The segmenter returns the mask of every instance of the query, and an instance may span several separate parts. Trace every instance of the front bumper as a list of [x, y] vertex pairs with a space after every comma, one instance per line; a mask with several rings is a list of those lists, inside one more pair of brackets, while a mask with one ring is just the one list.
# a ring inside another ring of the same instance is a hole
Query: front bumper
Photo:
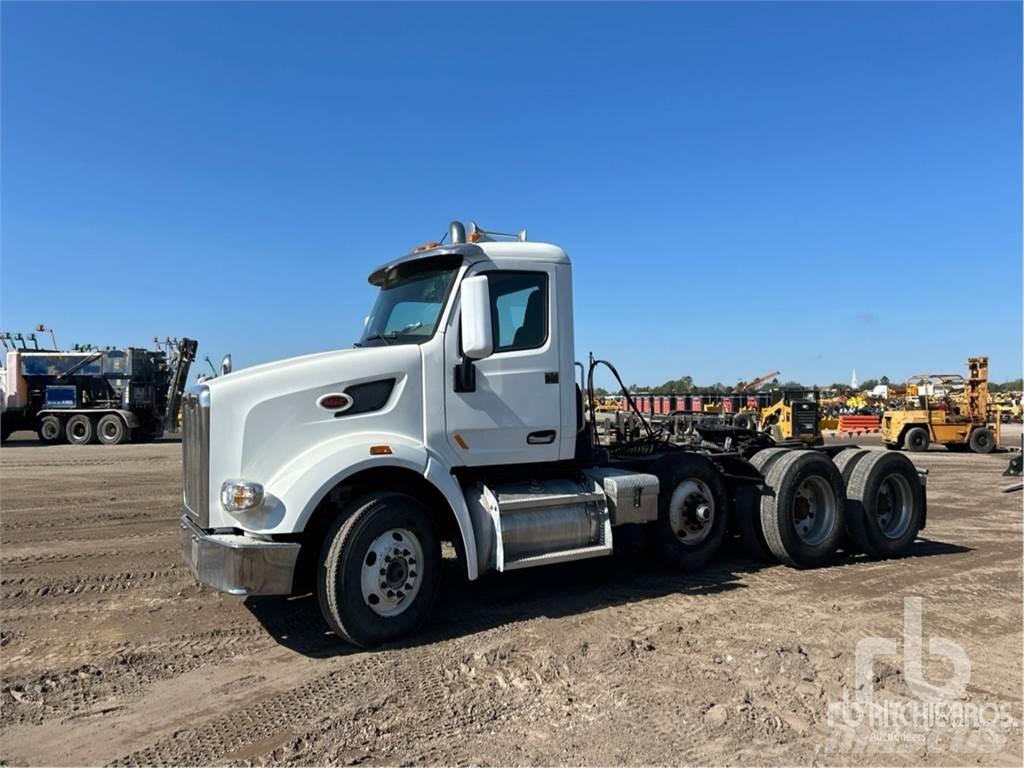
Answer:
[[182, 558], [199, 581], [218, 590], [234, 595], [286, 595], [291, 593], [295, 566], [300, 548], [299, 543], [264, 541], [237, 534], [209, 534], [200, 529], [186, 513], [180, 519]]

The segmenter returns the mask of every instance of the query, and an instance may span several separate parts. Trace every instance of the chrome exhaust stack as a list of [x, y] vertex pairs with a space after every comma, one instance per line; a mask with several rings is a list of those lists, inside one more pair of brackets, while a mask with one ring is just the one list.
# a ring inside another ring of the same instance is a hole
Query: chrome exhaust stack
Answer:
[[466, 244], [466, 230], [461, 221], [452, 221], [449, 226], [449, 240], [452, 245]]

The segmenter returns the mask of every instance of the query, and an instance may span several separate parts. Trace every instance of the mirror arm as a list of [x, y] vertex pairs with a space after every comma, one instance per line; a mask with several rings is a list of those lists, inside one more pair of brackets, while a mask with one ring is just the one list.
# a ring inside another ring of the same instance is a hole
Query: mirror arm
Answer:
[[474, 361], [464, 354], [461, 360], [454, 370], [454, 392], [474, 392], [476, 389], [476, 372]]

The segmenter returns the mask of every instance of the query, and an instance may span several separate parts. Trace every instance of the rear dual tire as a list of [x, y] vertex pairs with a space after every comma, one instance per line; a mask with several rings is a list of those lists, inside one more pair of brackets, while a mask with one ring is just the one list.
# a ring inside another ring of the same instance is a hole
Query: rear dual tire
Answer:
[[[775, 559], [766, 541], [760, 518], [760, 506], [762, 491], [755, 485], [741, 485], [736, 489], [734, 512], [735, 524], [743, 547], [750, 557], [760, 562], [769, 562]], [[766, 448], [756, 453], [750, 460], [751, 464], [763, 475], [767, 473], [772, 464], [788, 452], [786, 448]]]
[[828, 457], [815, 451], [791, 451], [775, 460], [765, 476], [766, 490], [760, 502], [760, 523], [768, 548], [779, 561], [792, 566], [804, 568], [820, 566], [832, 558], [842, 539], [844, 531], [846, 495], [840, 472]]
[[67, 421], [65, 428], [65, 435], [68, 442], [74, 445], [85, 445], [91, 443], [95, 438], [95, 423], [90, 417], [83, 414], [76, 414]]
[[894, 557], [903, 553], [915, 539], [922, 526], [925, 506], [924, 490], [913, 463], [903, 454], [885, 452], [863, 451], [863, 456], [856, 460], [849, 475], [847, 487], [847, 529], [854, 544], [863, 552], [878, 558]]
[[107, 414], [100, 419], [97, 424], [96, 431], [97, 438], [99, 442], [105, 445], [117, 445], [128, 441], [130, 433], [127, 426], [122, 418], [115, 414]]

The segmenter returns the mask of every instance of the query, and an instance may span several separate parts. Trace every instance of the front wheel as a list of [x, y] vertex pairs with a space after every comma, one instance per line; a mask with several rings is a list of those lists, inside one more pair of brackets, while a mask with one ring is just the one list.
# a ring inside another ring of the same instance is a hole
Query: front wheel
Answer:
[[370, 647], [397, 640], [414, 632], [426, 619], [437, 595], [440, 580], [441, 548], [433, 518], [428, 510], [414, 498], [403, 494], [378, 492], [353, 502], [331, 527], [322, 547], [317, 587], [320, 606], [326, 621], [339, 636], [357, 646]]
[[41, 442], [50, 445], [60, 442], [63, 436], [63, 426], [59, 417], [54, 415], [47, 415], [40, 420], [38, 430], [38, 435]]
[[905, 446], [908, 451], [914, 452], [927, 451], [930, 444], [930, 436], [928, 430], [923, 427], [914, 427], [907, 431], [903, 441]]

